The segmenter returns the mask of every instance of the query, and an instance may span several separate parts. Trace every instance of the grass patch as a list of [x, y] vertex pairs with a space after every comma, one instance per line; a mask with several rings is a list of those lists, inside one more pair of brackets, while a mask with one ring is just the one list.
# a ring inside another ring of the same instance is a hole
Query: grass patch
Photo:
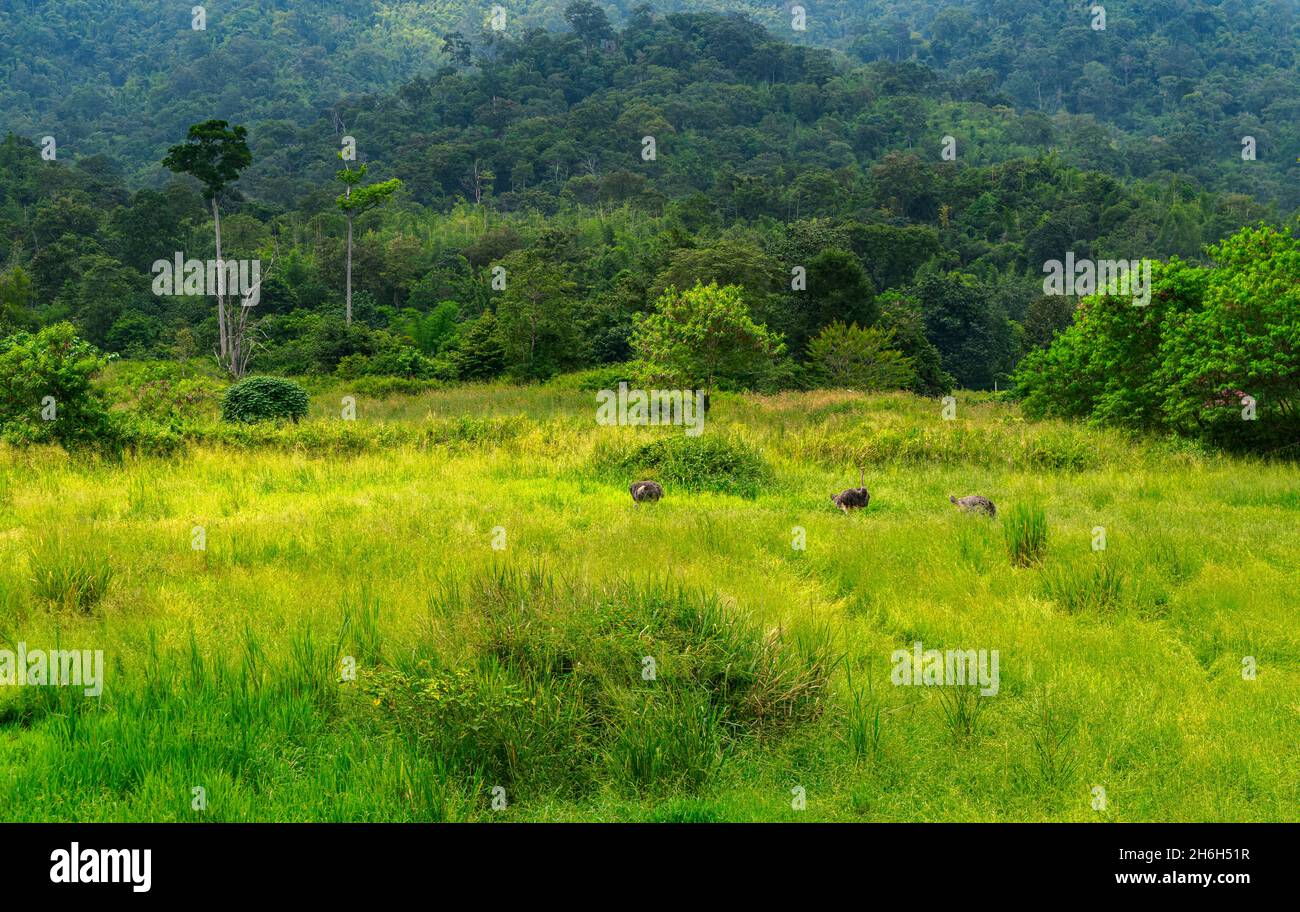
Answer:
[[691, 491], [709, 491], [751, 498], [756, 497], [772, 479], [772, 470], [756, 450], [741, 440], [715, 433], [706, 433], [699, 436], [677, 434], [634, 445], [606, 444], [597, 449], [592, 462], [593, 469], [601, 474], [624, 481], [645, 478], [658, 481], [670, 489], [675, 488]]
[[1016, 503], [1003, 516], [1003, 530], [1008, 554], [1013, 565], [1019, 567], [1028, 567], [1041, 563], [1045, 556], [1047, 548], [1048, 528], [1045, 512], [1040, 505], [1028, 503]]
[[87, 614], [102, 602], [114, 578], [114, 571], [108, 558], [84, 542], [75, 542], [56, 535], [39, 540], [31, 549], [28, 556], [33, 596], [55, 607]]

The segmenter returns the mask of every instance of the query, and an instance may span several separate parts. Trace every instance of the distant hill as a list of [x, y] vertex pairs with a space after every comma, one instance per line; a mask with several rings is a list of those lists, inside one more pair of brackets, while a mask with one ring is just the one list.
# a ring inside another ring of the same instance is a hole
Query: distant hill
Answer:
[[[661, 0], [643, 7], [657, 16], [701, 9], [751, 16], [782, 42], [833, 47], [853, 62], [916, 61], [948, 79], [957, 98], [1013, 106], [1021, 110], [1084, 115], [1098, 123], [1094, 166], [1120, 175], [1144, 176], [1166, 171], [1192, 175], [1207, 186], [1278, 200], [1288, 209], [1300, 204], [1300, 67], [1300, 0], [1135, 0], [1107, 3], [1103, 30], [1087, 4], [1045, 4], [1038, 0], [808, 0], [801, 4], [744, 0]], [[502, 0], [504, 33], [492, 32], [492, 3], [457, 0], [312, 0], [226, 0], [208, 5], [204, 30], [194, 30], [189, 6], [165, 0], [0, 0], [0, 130], [31, 138], [54, 135], [64, 156], [108, 155], [134, 183], [161, 181], [158, 158], [195, 121], [217, 116], [260, 129], [263, 137], [317, 122], [344, 99], [387, 92], [457, 61], [443, 50], [446, 35], [458, 32], [472, 47], [472, 60], [493, 54], [494, 37], [522, 38], [529, 28], [567, 29], [564, 0]], [[616, 0], [597, 4], [617, 27], [636, 17], [639, 2]], [[1254, 136], [1258, 160], [1246, 169], [1237, 166], [1244, 136]]]

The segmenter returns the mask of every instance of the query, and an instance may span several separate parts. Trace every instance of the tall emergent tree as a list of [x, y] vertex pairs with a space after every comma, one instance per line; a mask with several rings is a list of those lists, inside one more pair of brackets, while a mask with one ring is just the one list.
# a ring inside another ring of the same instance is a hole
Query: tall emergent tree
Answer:
[[222, 256], [219, 198], [225, 187], [237, 179], [239, 172], [251, 163], [252, 157], [246, 142], [247, 129], [241, 126], [230, 127], [225, 120], [209, 120], [189, 127], [186, 142], [170, 148], [161, 163], [173, 172], [189, 174], [199, 180], [211, 205], [214, 220], [216, 260], [220, 362], [232, 375], [241, 375], [247, 362], [245, 347], [246, 314], [241, 313], [237, 321], [233, 311], [228, 311], [225, 290], [225, 269]]
[[345, 186], [345, 192], [337, 198], [337, 204], [347, 218], [346, 293], [345, 316], [347, 325], [352, 323], [352, 271], [354, 218], [384, 203], [402, 184], [400, 179], [395, 178], [368, 186], [361, 186], [368, 167], [363, 163], [355, 170], [347, 166], [337, 172], [337, 177]]

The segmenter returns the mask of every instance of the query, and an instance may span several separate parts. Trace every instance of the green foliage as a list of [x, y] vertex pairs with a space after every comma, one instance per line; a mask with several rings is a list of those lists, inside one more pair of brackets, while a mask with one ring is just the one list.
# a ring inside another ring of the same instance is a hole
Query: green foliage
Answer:
[[288, 420], [296, 422], [306, 416], [309, 407], [307, 392], [298, 384], [288, 379], [260, 376], [245, 379], [233, 385], [227, 390], [222, 402], [222, 420], [229, 422], [251, 423], [270, 420], [281, 421]]
[[1198, 267], [1177, 261], [1153, 264], [1151, 305], [1136, 308], [1130, 299], [1103, 295], [1084, 300], [1076, 312], [1075, 322], [1046, 349], [1031, 353], [1017, 370], [1017, 390], [1029, 415], [1080, 418], [1138, 429], [1173, 432], [1232, 448], [1266, 450], [1295, 446], [1300, 439], [1300, 311], [1300, 240], [1271, 228], [1244, 229], [1210, 250], [1213, 265]]
[[740, 376], [785, 350], [782, 341], [751, 319], [738, 287], [731, 285], [720, 287], [712, 283], [706, 286], [698, 285], [682, 293], [671, 287], [656, 300], [652, 313], [635, 315], [632, 345], [641, 360], [640, 372], [647, 383], [666, 382], [704, 390], [706, 397], [710, 395], [716, 381]]
[[[574, 796], [588, 793], [598, 778], [629, 794], [697, 791], [709, 781], [725, 757], [750, 738], [774, 734], [817, 717], [823, 709], [832, 660], [823, 643], [794, 644], [763, 634], [744, 611], [724, 608], [715, 598], [658, 584], [625, 584], [598, 592], [565, 583], [537, 569], [527, 572], [507, 570], [481, 577], [468, 588], [443, 591], [440, 599], [470, 613], [479, 631], [471, 655], [453, 667], [427, 662], [412, 668], [382, 668], [364, 673], [363, 688], [383, 717], [420, 752], [442, 758], [455, 776], [507, 785], [515, 794]], [[655, 658], [654, 675], [644, 675], [644, 656]]]
[[[917, 374], [912, 389], [927, 396], [1003, 383], [1020, 353], [1046, 346], [1065, 325], [1066, 301], [1038, 294], [1041, 264], [1071, 248], [1080, 256], [1179, 255], [1190, 262], [1242, 224], [1278, 218], [1300, 199], [1285, 173], [1296, 128], [1281, 102], [1294, 70], [1294, 22], [1260, 31], [1240, 9], [1190, 0], [1186, 18], [1143, 7], [1122, 14], [1132, 40], [1078, 53], [1075, 14], [1015, 0], [998, 16], [978, 16], [929, 0], [905, 8], [890, 0], [831, 0], [792, 44], [782, 10], [753, 0], [676, 0], [671, 15], [633, 9], [636, 3], [512, 4], [510, 34], [482, 33], [482, 9], [442, 2], [434, 29], [413, 3], [385, 3], [373, 22], [326, 0], [257, 32], [251, 0], [234, 0], [220, 31], [159, 40], [155, 0], [132, 0], [90, 20], [53, 9], [0, 22], [0, 44], [38, 49], [15, 69], [0, 105], [18, 134], [76, 135], [76, 155], [44, 162], [35, 143], [10, 135], [0, 145], [0, 333], [72, 319], [83, 339], [132, 359], [219, 350], [214, 316], [202, 300], [152, 298], [143, 279], [154, 259], [176, 250], [211, 256], [204, 199], [222, 196], [225, 253], [276, 259], [257, 311], [259, 345], [248, 367], [267, 374], [343, 373], [350, 377], [546, 379], [556, 373], [631, 360], [634, 321], [670, 287], [735, 286], [750, 319], [802, 361], [808, 341], [834, 320], [890, 331]], [[1263, 451], [1284, 451], [1296, 441], [1284, 318], [1255, 313], [1270, 328], [1233, 356], [1235, 333], [1200, 324], [1165, 334], [1166, 308], [1216, 307], [1191, 286], [1154, 305], [1143, 332], [1118, 345], [1119, 331], [1063, 344], [1049, 362], [1080, 388], [1056, 399], [1052, 411]], [[800, 385], [804, 366], [776, 355], [738, 359], [715, 378], [721, 388], [775, 391]], [[364, 122], [366, 165], [337, 168], [320, 155], [320, 136]], [[357, 333], [332, 327], [350, 248], [357, 287]], [[189, 125], [208, 72], [223, 73], [222, 119]], [[50, 35], [71, 35], [89, 52], [48, 74]], [[166, 168], [197, 178], [146, 190], [165, 147], [188, 127], [187, 141], [166, 151]], [[925, 152], [940, 126], [960, 139], [956, 162]], [[403, 203], [368, 215], [352, 245], [343, 240], [353, 216], [398, 193]], [[687, 364], [668, 356], [643, 365], [684, 384]], [[343, 99], [319, 124], [318, 84], [337, 86]], [[1243, 168], [1235, 139], [1248, 133], [1260, 141], [1260, 158]], [[510, 258], [512, 279], [498, 295], [487, 271]], [[1227, 292], [1215, 315], [1186, 319], [1231, 323], [1237, 307]], [[639, 140], [649, 131], [661, 145], [657, 161], [641, 160]], [[371, 330], [406, 340], [432, 363], [391, 347]], [[1261, 420], [1240, 423], [1241, 393], [1256, 399]], [[807, 290], [789, 288], [793, 266], [807, 267]], [[1148, 345], [1169, 345], [1159, 376]], [[336, 176], [346, 187], [336, 206], [326, 186]], [[716, 15], [742, 6], [756, 21]], [[1289, 278], [1255, 276], [1262, 288]], [[1044, 53], [1060, 65], [1039, 73]]]
[[987, 289], [975, 276], [958, 273], [932, 273], [922, 277], [911, 290], [924, 316], [927, 338], [931, 340], [941, 354], [943, 369], [954, 377], [960, 387], [972, 389], [992, 389], [997, 377], [1010, 367], [1011, 345], [1010, 328], [1005, 316], [990, 301]]
[[336, 198], [336, 205], [350, 218], [354, 218], [383, 204], [402, 186], [402, 180], [395, 178], [370, 185], [362, 184], [368, 169], [367, 165], [363, 164], [356, 168], [346, 167], [337, 171], [336, 176], [345, 186], [345, 192]]
[[593, 467], [603, 474], [621, 479], [648, 478], [665, 484], [670, 497], [673, 486], [696, 491], [713, 491], [753, 498], [772, 480], [772, 471], [760, 455], [744, 442], [714, 433], [706, 433], [699, 436], [676, 434], [633, 446], [606, 445], [598, 449], [593, 458]]
[[943, 368], [940, 352], [926, 337], [924, 319], [918, 307], [908, 299], [895, 293], [881, 298], [881, 309], [880, 328], [892, 333], [899, 350], [910, 362], [915, 374], [915, 380], [910, 388], [912, 392], [925, 396], [938, 397], [951, 393], [956, 380]]
[[1072, 614], [1084, 612], [1107, 612], [1116, 610], [1121, 604], [1124, 592], [1125, 574], [1114, 562], [1102, 556], [1093, 556], [1091, 560], [1045, 567], [1042, 571], [1042, 586], [1045, 596], [1066, 612]]
[[35, 543], [27, 555], [33, 595], [52, 606], [75, 612], [89, 613], [102, 601], [114, 578], [113, 569], [108, 559], [85, 540], [73, 540], [58, 536], [49, 536]]
[[486, 380], [501, 375], [506, 363], [505, 349], [502, 343], [496, 318], [491, 312], [485, 312], [462, 335], [451, 357], [459, 378], [465, 380]]
[[916, 382], [916, 374], [909, 359], [893, 347], [893, 332], [874, 328], [861, 328], [855, 324], [848, 326], [841, 322], [835, 322], [826, 327], [809, 343], [807, 353], [810, 375], [819, 385], [868, 391], [911, 388]]
[[220, 402], [227, 385], [205, 372], [208, 368], [200, 369], [197, 362], [156, 361], [117, 361], [102, 373], [100, 383], [107, 399], [131, 412], [154, 421], [173, 424], [216, 418], [220, 413]]
[[627, 383], [630, 387], [635, 381], [635, 365], [628, 363], [607, 365], [600, 367], [552, 377], [548, 385], [557, 389], [590, 391], [617, 390], [621, 383]]
[[241, 171], [253, 161], [246, 142], [247, 130], [244, 126], [230, 127], [227, 121], [214, 119], [189, 126], [186, 142], [170, 148], [162, 163], [169, 170], [190, 175], [203, 184], [207, 197], [214, 200], [219, 197], [225, 186], [235, 180]]
[[537, 251], [520, 251], [508, 255], [501, 264], [506, 271], [506, 288], [501, 294], [496, 310], [496, 326], [506, 362], [514, 366], [521, 379], [542, 380], [559, 371], [576, 367], [584, 361], [584, 342], [576, 324], [573, 299], [576, 287], [560, 264], [549, 261]]
[[45, 328], [36, 333], [21, 332], [0, 340], [0, 426], [6, 439], [18, 443], [57, 443], [68, 447], [111, 444], [113, 431], [108, 412], [99, 393], [91, 384], [92, 377], [108, 363], [108, 359], [92, 345], [77, 336], [71, 323], [62, 322]]
[[[1208, 250], [1213, 262], [1198, 309], [1171, 312], [1162, 328], [1162, 342], [1154, 382], [1164, 394], [1162, 405], [1164, 421], [1176, 431], [1226, 445], [1259, 448], [1300, 445], [1300, 239], [1266, 227], [1243, 230]], [[1249, 400], [1254, 402], [1254, 417], [1248, 417]]]

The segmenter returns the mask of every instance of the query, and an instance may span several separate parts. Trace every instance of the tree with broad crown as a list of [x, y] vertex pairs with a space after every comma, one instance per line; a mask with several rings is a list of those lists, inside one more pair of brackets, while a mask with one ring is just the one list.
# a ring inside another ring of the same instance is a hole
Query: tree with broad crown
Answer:
[[828, 325], [809, 342], [807, 349], [809, 374], [820, 383], [828, 386], [866, 391], [910, 388], [917, 379], [911, 360], [894, 347], [893, 331], [874, 327], [865, 328], [837, 321]]
[[679, 383], [704, 390], [706, 403], [717, 381], [752, 369], [755, 364], [780, 355], [785, 347], [780, 337], [752, 320], [742, 298], [742, 289], [734, 285], [721, 286], [711, 283], [680, 292], [672, 286], [658, 298], [651, 313], [634, 315], [632, 347], [641, 360], [641, 371], [648, 379]]

